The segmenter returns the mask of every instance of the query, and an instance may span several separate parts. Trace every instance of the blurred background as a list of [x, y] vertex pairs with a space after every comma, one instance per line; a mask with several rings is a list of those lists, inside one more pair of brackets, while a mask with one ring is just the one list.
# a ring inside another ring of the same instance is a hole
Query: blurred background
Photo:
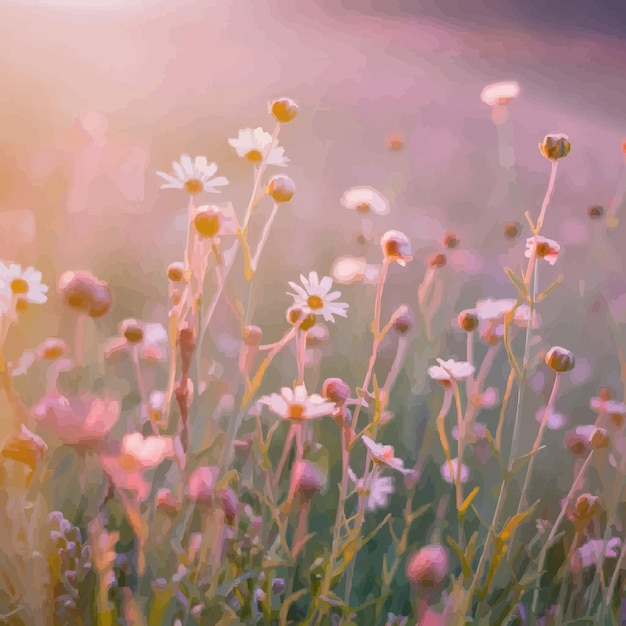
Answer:
[[[536, 145], [548, 131], [569, 134], [573, 151], [561, 164], [544, 232], [563, 246], [557, 267], [541, 266], [544, 287], [562, 272], [566, 280], [541, 307], [543, 341], [572, 348], [580, 360], [556, 409], [567, 414], [571, 424], [590, 422], [588, 399], [602, 383], [622, 392], [616, 345], [626, 339], [607, 325], [608, 312], [617, 322], [626, 321], [624, 222], [612, 229], [587, 217], [588, 207], [599, 203], [624, 219], [622, 138], [626, 133], [626, 15], [620, 2], [482, 0], [481, 4], [449, 0], [190, 1], [94, 0], [2, 0], [0, 51], [0, 257], [38, 266], [51, 286], [61, 270], [87, 268], [110, 282], [117, 303], [112, 315], [102, 322], [104, 335], [127, 315], [166, 321], [166, 265], [183, 254], [185, 198], [173, 190], [160, 190], [156, 170], [170, 171], [170, 163], [184, 153], [207, 156], [232, 183], [221, 196], [203, 200], [232, 201], [241, 215], [250, 192], [253, 172], [226, 142], [245, 126], [273, 129], [266, 102], [281, 95], [293, 98], [301, 105], [299, 117], [280, 134], [298, 190], [292, 204], [282, 207], [262, 261], [252, 320], [278, 336], [288, 302], [286, 282], [311, 269], [326, 274], [338, 254], [358, 254], [378, 263], [379, 247], [364, 248], [354, 240], [360, 224], [339, 203], [343, 191], [355, 185], [372, 185], [389, 197], [393, 211], [373, 224], [376, 237], [391, 227], [405, 231], [412, 240], [416, 258], [402, 273], [394, 268], [386, 295], [385, 312], [402, 301], [412, 306], [430, 254], [440, 250], [443, 233], [454, 230], [461, 243], [438, 276], [447, 290], [433, 329], [440, 336], [461, 309], [473, 306], [478, 297], [514, 297], [502, 266], [522, 267], [527, 227], [515, 243], [502, 236], [503, 223], [515, 220], [525, 225], [524, 210], [537, 218], [550, 170]], [[464, 338], [451, 331], [408, 364], [398, 403], [420, 413], [418, 395], [430, 389], [424, 371], [436, 356], [464, 358]], [[331, 338], [345, 355], [356, 345], [367, 355], [371, 341], [366, 329], [372, 300], [343, 289], [358, 322], [338, 323]], [[497, 127], [479, 94], [487, 83], [511, 79], [521, 83], [521, 96], [510, 103], [508, 123]], [[47, 307], [29, 314], [25, 345], [64, 331], [54, 295]], [[327, 375], [344, 375], [354, 385], [363, 378], [362, 357], [335, 361]], [[409, 414], [400, 422], [405, 455], [415, 458], [417, 427]], [[550, 390], [537, 378], [526, 438], [537, 432], [533, 417]], [[551, 455], [541, 460], [546, 477], [560, 461]], [[402, 149], [389, 150], [389, 138], [401, 137]], [[502, 386], [507, 373], [497, 372], [492, 384]], [[499, 141], [509, 159], [503, 167]]]

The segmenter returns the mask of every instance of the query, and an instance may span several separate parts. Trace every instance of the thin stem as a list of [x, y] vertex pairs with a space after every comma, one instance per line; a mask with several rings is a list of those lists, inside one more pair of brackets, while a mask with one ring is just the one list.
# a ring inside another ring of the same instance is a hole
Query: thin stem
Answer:
[[[561, 523], [566, 514], [567, 508], [577, 488], [578, 483], [581, 480], [589, 465], [593, 456], [593, 449], [582, 466], [561, 508], [561, 510], [540, 553], [538, 565], [538, 572], [542, 572], [547, 554], [549, 548], [557, 533]], [[540, 578], [538, 578], [533, 594], [532, 609], [532, 614], [537, 615], [538, 603], [539, 598]], [[544, 422], [548, 419], [544, 417]]]
[[74, 336], [73, 353], [75, 365], [78, 367], [82, 366], [84, 354], [84, 339], [86, 315], [82, 314], [78, 314], [75, 319]]
[[382, 395], [386, 402], [387, 401], [392, 387], [395, 382], [404, 362], [409, 343], [406, 337], [401, 336], [399, 339], [395, 357], [387, 377], [383, 386], [383, 391]]
[[158, 429], [151, 416], [149, 401], [139, 360], [138, 351], [139, 349], [137, 345], [133, 345], [131, 351], [131, 360], [137, 384], [140, 394], [141, 401], [148, 416], [148, 419], [155, 434], [158, 434]]
[[274, 486], [278, 485], [291, 448], [291, 445], [294, 439], [295, 435], [295, 426], [292, 424], [290, 427], [284, 446], [283, 450], [274, 478]]

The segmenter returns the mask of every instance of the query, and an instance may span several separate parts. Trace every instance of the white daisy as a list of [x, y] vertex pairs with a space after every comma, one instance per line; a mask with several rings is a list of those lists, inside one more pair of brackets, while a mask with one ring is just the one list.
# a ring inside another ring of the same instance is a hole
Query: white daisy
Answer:
[[456, 381], [464, 380], [471, 376], [475, 371], [475, 367], [471, 364], [467, 362], [458, 362], [452, 359], [445, 361], [441, 359], [437, 359], [439, 366], [432, 366], [428, 368], [428, 375], [434, 380], [444, 383], [448, 383], [453, 379]]
[[330, 322], [334, 322], [334, 314], [343, 317], [347, 317], [346, 309], [348, 308], [348, 303], [335, 302], [342, 294], [338, 291], [331, 292], [333, 281], [328, 275], [319, 280], [317, 272], [310, 272], [308, 279], [302, 275], [300, 277], [303, 287], [293, 282], [289, 282], [290, 287], [295, 290], [295, 294], [287, 292], [294, 298], [294, 306], [301, 308], [306, 315], [310, 313], [323, 316], [325, 321]]
[[189, 155], [182, 155], [179, 162], [173, 162], [172, 165], [175, 175], [168, 174], [164, 172], [158, 171], [157, 175], [164, 179], [167, 183], [161, 185], [161, 189], [165, 189], [170, 188], [184, 190], [193, 195], [200, 193], [204, 191], [212, 193], [222, 193], [214, 187], [224, 186], [228, 184], [228, 179], [222, 176], [211, 179], [218, 169], [216, 163], [208, 163], [207, 158], [203, 156], [199, 156], [192, 160]]
[[[441, 473], [443, 480], [453, 485], [456, 480], [458, 469], [458, 459], [456, 458], [445, 462], [441, 468]], [[469, 478], [469, 468], [465, 465], [461, 463], [460, 477], [461, 483], [466, 483]]]
[[238, 139], [229, 139], [228, 142], [236, 151], [239, 156], [247, 159], [250, 163], [259, 164], [264, 161], [268, 165], [273, 165], [281, 167], [286, 166], [289, 160], [284, 154], [284, 148], [279, 146], [277, 140], [273, 139], [271, 134], [265, 131], [260, 126], [255, 129], [248, 128], [239, 130]]
[[368, 488], [365, 487], [365, 482], [363, 478], [358, 479], [350, 467], [348, 469], [348, 474], [351, 480], [355, 485], [359, 494], [365, 497], [365, 509], [369, 511], [374, 511], [377, 509], [384, 509], [388, 507], [389, 503], [389, 496], [394, 493], [393, 477], [373, 475]]
[[347, 209], [356, 211], [361, 214], [366, 214], [371, 212], [380, 215], [387, 215], [390, 211], [389, 203], [387, 199], [374, 188], [366, 186], [352, 187], [344, 193], [341, 199], [341, 205]]
[[362, 439], [369, 452], [371, 453], [375, 463], [397, 470], [404, 474], [408, 474], [412, 472], [412, 470], [404, 468], [404, 463], [401, 459], [394, 457], [394, 450], [393, 446], [380, 444], [375, 442], [370, 438], [363, 434]]
[[42, 274], [34, 268], [30, 267], [23, 269], [21, 265], [12, 263], [7, 266], [0, 261], [0, 290], [5, 299], [9, 293], [19, 301], [36, 304], [44, 304], [47, 300], [46, 294], [49, 287], [41, 282]]
[[300, 421], [317, 418], [331, 414], [335, 411], [336, 407], [335, 403], [328, 401], [318, 394], [308, 395], [305, 385], [297, 385], [293, 391], [291, 388], [285, 387], [281, 388], [280, 393], [275, 393], [261, 397], [258, 402], [263, 405], [267, 405], [270, 410], [284, 419], [288, 419], [296, 421]]
[[497, 104], [504, 104], [518, 96], [520, 92], [520, 85], [515, 81], [507, 81], [505, 82], [500, 82], [487, 85], [481, 92], [481, 98], [482, 102], [490, 106]]
[[530, 258], [534, 249], [537, 257], [546, 260], [550, 265], [554, 265], [557, 261], [560, 249], [560, 245], [555, 241], [542, 236], [537, 236], [537, 242], [535, 247], [535, 237], [527, 238], [526, 245], [525, 257]]

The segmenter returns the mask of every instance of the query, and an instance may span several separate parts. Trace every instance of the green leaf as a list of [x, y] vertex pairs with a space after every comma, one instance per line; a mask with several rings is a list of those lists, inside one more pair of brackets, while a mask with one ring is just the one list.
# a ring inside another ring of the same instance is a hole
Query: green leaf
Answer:
[[507, 469], [501, 454], [497, 447], [495, 442], [489, 430], [490, 429], [485, 429], [485, 435], [489, 445], [501, 469], [503, 476], [507, 475]]
[[473, 500], [480, 491], [480, 486], [476, 486], [470, 493], [460, 507], [458, 512], [460, 516], [464, 516], [466, 512]]
[[518, 379], [520, 379], [522, 375], [520, 366], [516, 359], [512, 349], [510, 337], [510, 327], [513, 322], [516, 308], [519, 304], [519, 299], [514, 309], [505, 313], [504, 318], [504, 336], [503, 340], [511, 366], [515, 371]]
[[535, 301], [538, 303], [542, 301], [547, 295], [549, 295], [556, 286], [561, 283], [564, 277], [563, 273], [559, 275], [553, 283], [537, 296]]
[[544, 445], [514, 460], [511, 464], [509, 471], [509, 475], [514, 475], [524, 467], [530, 460], [530, 459], [547, 446]]
[[498, 534], [498, 538], [503, 541], [506, 541], [521, 524], [521, 523], [533, 513], [538, 503], [538, 501], [525, 511], [512, 516], [505, 524], [502, 530]]
[[524, 283], [523, 278], [519, 277], [512, 269], [508, 267], [504, 267], [504, 271], [507, 276], [512, 283], [518, 291], [521, 298], [526, 301], [530, 301], [527, 288]]

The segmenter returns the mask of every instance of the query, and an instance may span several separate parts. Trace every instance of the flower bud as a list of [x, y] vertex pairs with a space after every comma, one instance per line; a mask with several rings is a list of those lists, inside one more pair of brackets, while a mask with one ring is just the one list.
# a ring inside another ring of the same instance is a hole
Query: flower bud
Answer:
[[594, 449], [603, 449], [609, 447], [610, 443], [610, 438], [606, 430], [602, 428], [597, 428], [591, 433], [590, 440], [591, 444]]
[[393, 326], [395, 332], [400, 335], [404, 335], [412, 329], [414, 320], [413, 312], [407, 306], [403, 306], [398, 311], [397, 317], [395, 318]]
[[270, 111], [271, 113], [277, 121], [284, 124], [292, 121], [298, 115], [299, 107], [295, 101], [289, 98], [281, 98], [273, 101], [270, 105]]
[[167, 276], [170, 281], [175, 282], [183, 282], [185, 277], [184, 270], [184, 264], [181, 262], [173, 262], [168, 266], [167, 271]]
[[447, 551], [440, 545], [431, 545], [420, 549], [409, 560], [407, 564], [406, 571], [407, 579], [414, 585], [428, 588], [437, 586], [443, 582], [447, 577], [449, 565]]
[[390, 262], [396, 262], [404, 267], [408, 261], [412, 260], [410, 243], [407, 236], [402, 232], [395, 230], [388, 230], [381, 238], [381, 246], [385, 259]]
[[181, 366], [183, 374], [185, 375], [189, 372], [196, 346], [196, 341], [193, 329], [187, 327], [180, 330], [178, 338], [178, 343], [181, 355]]
[[297, 461], [294, 465], [292, 471], [292, 480], [294, 481], [295, 491], [301, 495], [306, 500], [310, 500], [313, 496], [321, 491], [324, 486], [324, 477], [321, 471], [314, 465], [307, 461]]
[[475, 330], [478, 326], [479, 322], [477, 314], [474, 310], [465, 310], [460, 313], [458, 317], [458, 324], [463, 330], [467, 332], [471, 332]]
[[440, 253], [435, 255], [430, 259], [429, 264], [430, 268], [440, 268], [445, 266], [447, 262], [447, 259], [445, 254]]
[[585, 519], [588, 520], [592, 518], [600, 509], [599, 497], [587, 493], [583, 493], [577, 499], [575, 505], [575, 510], [577, 518], [581, 520]]
[[57, 288], [65, 305], [79, 313], [85, 314], [94, 318], [102, 316], [111, 309], [111, 294], [108, 285], [104, 282], [99, 280], [89, 272], [83, 271], [69, 271], [62, 274], [59, 278]]
[[545, 357], [546, 364], [557, 373], [563, 373], [572, 370], [575, 364], [575, 359], [572, 352], [561, 347], [555, 346], [549, 350]]
[[295, 183], [291, 178], [283, 174], [279, 174], [272, 177], [269, 182], [267, 188], [267, 194], [271, 196], [276, 203], [282, 203], [289, 202], [292, 198], [295, 192]]
[[576, 432], [572, 432], [567, 434], [564, 440], [564, 445], [570, 453], [576, 456], [582, 456], [587, 454], [591, 447], [590, 440], [581, 434]]
[[200, 467], [193, 471], [189, 477], [186, 491], [191, 500], [197, 503], [211, 505], [213, 501], [213, 497], [219, 471], [219, 467], [205, 467]]
[[603, 206], [599, 205], [593, 205], [588, 208], [587, 212], [589, 217], [593, 220], [598, 220], [602, 218], [605, 212]]
[[388, 138], [387, 142], [387, 146], [389, 150], [393, 151], [397, 151], [401, 150], [404, 146], [404, 142], [402, 136], [398, 134], [393, 134]]
[[272, 593], [277, 594], [278, 594], [282, 593], [285, 589], [285, 580], [281, 578], [275, 578], [272, 582]]
[[539, 147], [540, 151], [545, 158], [555, 161], [568, 155], [571, 149], [571, 145], [567, 136], [563, 134], [549, 134], [544, 137], [543, 141], [539, 143]]
[[121, 325], [121, 334], [129, 343], [133, 344], [141, 342], [143, 340], [144, 334], [143, 329], [140, 323], [136, 320], [131, 318], [123, 321]]
[[238, 496], [231, 487], [228, 487], [220, 492], [221, 505], [227, 522], [232, 525], [236, 518], [238, 512], [239, 502]]
[[54, 338], [48, 338], [42, 342], [38, 349], [38, 354], [39, 358], [47, 360], [55, 360], [60, 358], [66, 353], [66, 344], [62, 339]]
[[443, 240], [443, 244], [445, 248], [450, 249], [454, 249], [459, 246], [460, 242], [455, 233], [450, 232], [445, 235]]
[[156, 502], [157, 509], [167, 515], [173, 516], [180, 510], [180, 506], [176, 498], [170, 490], [166, 488], [162, 488], [157, 491]]
[[302, 331], [309, 331], [315, 326], [316, 322], [316, 317], [313, 313], [309, 313], [301, 320], [299, 326]]
[[350, 396], [350, 388], [346, 382], [339, 378], [328, 378], [323, 382], [322, 389], [322, 396], [332, 402], [341, 407]]
[[112, 304], [112, 295], [109, 286], [101, 280], [94, 288], [92, 296], [92, 300], [90, 309], [88, 312], [88, 316], [92, 318], [98, 318], [103, 316], [110, 311]]
[[291, 306], [287, 311], [286, 317], [289, 324], [294, 325], [298, 324], [304, 315], [303, 310], [296, 306]]
[[503, 225], [503, 230], [505, 237], [511, 240], [515, 240], [522, 232], [522, 226], [519, 222], [513, 221], [515, 222], [508, 222]]
[[221, 212], [217, 208], [208, 206], [198, 210], [194, 216], [193, 223], [196, 230], [202, 237], [213, 238], [219, 234], [222, 220]]
[[328, 328], [324, 324], [316, 323], [308, 332], [306, 338], [306, 347], [312, 347], [319, 346], [325, 343], [328, 339], [329, 335]]
[[243, 329], [243, 341], [246, 346], [251, 347], [258, 347], [260, 343], [262, 336], [262, 330], [260, 327], [251, 325], [247, 326]]
[[615, 397], [615, 393], [612, 387], [604, 386], [599, 388], [598, 392], [598, 396], [602, 401], [606, 402], [611, 400]]

